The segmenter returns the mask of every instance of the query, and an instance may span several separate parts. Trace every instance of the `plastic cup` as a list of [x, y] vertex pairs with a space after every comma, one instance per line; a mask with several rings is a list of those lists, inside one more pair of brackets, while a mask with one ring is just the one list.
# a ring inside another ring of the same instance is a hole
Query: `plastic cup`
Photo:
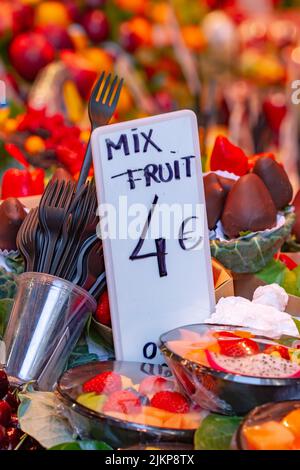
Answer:
[[58, 378], [63, 371], [65, 364], [81, 333], [90, 314], [94, 312], [97, 304], [87, 291], [65, 280], [48, 274], [27, 272], [19, 276], [18, 290], [4, 338], [6, 353], [6, 362], [5, 367], [8, 374], [15, 382], [20, 383], [35, 381], [41, 390], [52, 390]]

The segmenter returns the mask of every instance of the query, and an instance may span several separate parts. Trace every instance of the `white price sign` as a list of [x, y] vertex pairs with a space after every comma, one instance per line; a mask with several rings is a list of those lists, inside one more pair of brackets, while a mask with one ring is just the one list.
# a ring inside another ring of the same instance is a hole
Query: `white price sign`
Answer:
[[209, 316], [214, 307], [214, 292], [204, 195], [197, 124], [194, 112], [184, 110], [172, 113], [97, 128], [92, 135], [92, 147], [104, 252], [116, 359], [121, 360], [162, 363], [163, 359], [157, 346], [160, 335], [169, 330], [186, 324], [199, 323]]

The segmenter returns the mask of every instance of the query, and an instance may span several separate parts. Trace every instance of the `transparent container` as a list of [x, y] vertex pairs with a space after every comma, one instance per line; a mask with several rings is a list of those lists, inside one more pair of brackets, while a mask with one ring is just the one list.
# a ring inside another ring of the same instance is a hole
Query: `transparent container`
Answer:
[[16, 382], [21, 382], [35, 381], [41, 390], [52, 390], [66, 363], [68, 357], [80, 336], [90, 313], [93, 313], [96, 308], [96, 301], [83, 289], [63, 279], [47, 274], [30, 272], [19, 275], [18, 290], [4, 338], [6, 353], [6, 369], [9, 376]]

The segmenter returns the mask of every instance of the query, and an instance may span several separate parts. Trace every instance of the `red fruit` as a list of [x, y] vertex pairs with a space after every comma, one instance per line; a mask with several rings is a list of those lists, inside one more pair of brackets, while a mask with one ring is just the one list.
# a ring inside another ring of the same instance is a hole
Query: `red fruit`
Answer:
[[104, 40], [108, 37], [109, 31], [109, 24], [105, 13], [100, 10], [94, 10], [86, 13], [83, 18], [82, 24], [85, 30], [91, 41], [95, 42], [99, 42]]
[[11, 408], [9, 404], [5, 401], [4, 400], [0, 400], [0, 425], [7, 427], [9, 423], [11, 418]]
[[109, 394], [122, 389], [122, 384], [121, 377], [120, 375], [110, 371], [104, 372], [96, 376], [84, 383], [83, 388], [83, 392], [94, 392], [100, 394], [102, 393]]
[[70, 74], [76, 85], [80, 94], [84, 99], [88, 99], [93, 85], [97, 77], [97, 72], [91, 68], [90, 63], [83, 58], [78, 56], [77, 54], [71, 51], [61, 51], [61, 58], [69, 70]]
[[127, 414], [135, 414], [139, 412], [141, 408], [141, 403], [139, 397], [134, 393], [130, 391], [126, 390], [120, 390], [122, 391], [117, 391], [111, 394], [108, 398], [103, 407], [103, 412], [119, 412]]
[[276, 158], [274, 154], [270, 152], [263, 152], [265, 153], [261, 153], [253, 155], [248, 157], [248, 161], [249, 171], [253, 169], [257, 161], [261, 158], [266, 157], [270, 158], [275, 161], [276, 161]]
[[107, 291], [104, 291], [100, 298], [97, 309], [95, 314], [95, 318], [98, 322], [107, 326], [111, 326], [111, 322], [110, 311], [108, 293]]
[[120, 43], [123, 48], [132, 53], [135, 52], [137, 48], [141, 46], [142, 42], [141, 39], [131, 27], [129, 23], [125, 22], [121, 25], [120, 32]]
[[169, 390], [173, 390], [174, 388], [174, 382], [159, 376], [149, 376], [142, 380], [142, 381], [139, 386], [139, 393], [143, 395], [147, 395], [154, 394], [160, 391]]
[[150, 406], [151, 406], [167, 411], [175, 413], [188, 413], [190, 408], [188, 402], [185, 397], [181, 394], [177, 392], [169, 391], [162, 391], [155, 394], [152, 398], [150, 402]]
[[31, 5], [24, 5], [20, 3], [16, 3], [12, 5], [12, 26], [14, 35], [15, 35], [23, 31], [31, 29], [33, 25], [34, 15], [34, 11]]
[[12, 42], [9, 51], [10, 57], [12, 64], [20, 75], [26, 80], [33, 81], [40, 70], [54, 60], [55, 54], [53, 47], [43, 35], [39, 33], [29, 32], [27, 33], [23, 33], [15, 37]]
[[1, 399], [7, 394], [9, 385], [8, 379], [6, 374], [4, 370], [0, 370], [0, 399]]
[[295, 269], [298, 266], [296, 262], [291, 259], [288, 255], [281, 253], [277, 255], [274, 255], [274, 258], [280, 261], [285, 264], [288, 269], [291, 270]]
[[285, 117], [287, 112], [287, 108], [286, 99], [285, 95], [281, 93], [275, 93], [275, 94], [267, 98], [263, 104], [263, 110], [265, 114], [267, 122], [272, 130], [278, 135], [282, 122]]
[[66, 29], [61, 26], [57, 25], [50, 24], [42, 27], [38, 28], [38, 32], [39, 32], [45, 36], [49, 42], [56, 50], [69, 49], [74, 50], [74, 45], [72, 40]]
[[155, 100], [157, 101], [158, 105], [162, 112], [171, 112], [174, 106], [173, 102], [172, 97], [168, 91], [160, 90], [162, 91], [158, 91], [155, 95]]
[[218, 342], [220, 349], [221, 354], [232, 357], [242, 357], [259, 353], [259, 348], [258, 344], [254, 341], [250, 339], [246, 338], [240, 338], [238, 339], [219, 339]]
[[230, 172], [240, 176], [247, 174], [248, 170], [248, 160], [245, 154], [242, 149], [232, 144], [226, 137], [222, 136], [218, 136], [215, 142], [211, 157], [210, 166], [212, 171], [222, 170]]
[[274, 352], [275, 352], [279, 353], [282, 358], [288, 360], [290, 360], [290, 356], [289, 353], [288, 348], [283, 346], [277, 345], [270, 345], [266, 347], [266, 348], [263, 352], [266, 354], [270, 354]]

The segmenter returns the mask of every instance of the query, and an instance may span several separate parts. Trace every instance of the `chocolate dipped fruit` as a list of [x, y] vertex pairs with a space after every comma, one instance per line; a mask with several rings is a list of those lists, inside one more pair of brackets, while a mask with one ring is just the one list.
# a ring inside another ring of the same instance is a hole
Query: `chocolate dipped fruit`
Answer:
[[5, 200], [0, 206], [0, 250], [17, 250], [16, 239], [18, 231], [22, 223], [26, 216], [26, 212], [23, 206], [17, 198], [10, 197]]
[[236, 180], [234, 179], [229, 178], [218, 175], [217, 175], [219, 182], [226, 193], [226, 195], [228, 194], [231, 189], [232, 189], [236, 182]]
[[236, 238], [247, 232], [251, 232], [262, 231], [266, 229], [271, 228], [276, 224], [276, 215], [277, 213], [275, 205], [267, 188], [261, 179], [257, 175], [252, 173], [241, 177], [236, 183], [228, 195], [226, 201], [222, 217], [222, 222], [225, 234], [230, 238]]
[[253, 168], [253, 172], [261, 178], [270, 193], [276, 208], [278, 210], [282, 209], [288, 205], [292, 199], [293, 195], [293, 189], [287, 174], [282, 165], [278, 163], [271, 158], [267, 157], [263, 157], [258, 159]]
[[206, 203], [207, 216], [208, 220], [208, 226], [210, 230], [214, 229], [218, 221], [221, 217], [223, 210], [227, 193], [223, 188], [220, 183], [218, 177], [215, 173], [210, 173], [203, 177]]

